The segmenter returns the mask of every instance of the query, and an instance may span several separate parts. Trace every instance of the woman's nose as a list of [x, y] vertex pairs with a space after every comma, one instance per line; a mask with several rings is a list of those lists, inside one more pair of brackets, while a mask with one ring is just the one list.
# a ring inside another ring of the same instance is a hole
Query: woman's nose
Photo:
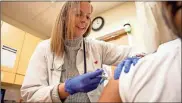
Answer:
[[86, 15], [82, 15], [80, 19], [81, 22], [87, 22], [88, 21]]

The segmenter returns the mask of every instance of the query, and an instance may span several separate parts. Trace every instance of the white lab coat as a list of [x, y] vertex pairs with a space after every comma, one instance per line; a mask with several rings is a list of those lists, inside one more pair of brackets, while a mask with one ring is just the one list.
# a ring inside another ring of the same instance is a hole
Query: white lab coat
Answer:
[[146, 56], [140, 59], [136, 65], [131, 67], [130, 72], [126, 74], [122, 72], [120, 76], [119, 83], [119, 91], [123, 102], [181, 102], [181, 39], [177, 39], [163, 44], [159, 46], [158, 50], [154, 53]]
[[[40, 43], [36, 48], [30, 60], [26, 74], [21, 89], [21, 94], [24, 100], [28, 102], [61, 102], [58, 95], [57, 88], [60, 80], [61, 74], [62, 66], [64, 63], [64, 58], [63, 60], [64, 55], [61, 57], [55, 56], [54, 63], [53, 62], [53, 54], [50, 49], [50, 40], [45, 40]], [[87, 39], [85, 40], [86, 50], [87, 68], [87, 72], [95, 71], [97, 68], [101, 68], [102, 64], [111, 65], [116, 65], [129, 55], [131, 55], [131, 47], [127, 46], [118, 46], [100, 41], [95, 40], [91, 39]], [[78, 52], [77, 54], [76, 61], [76, 65], [79, 72], [79, 74], [83, 74], [84, 70], [83, 51], [83, 45], [81, 45], [81, 47]], [[96, 102], [98, 99], [100, 95], [101, 89], [104, 87], [100, 86], [97, 89], [92, 91], [88, 93], [88, 96], [91, 102]], [[52, 62], [54, 65], [53, 64], [54, 70], [52, 67]]]

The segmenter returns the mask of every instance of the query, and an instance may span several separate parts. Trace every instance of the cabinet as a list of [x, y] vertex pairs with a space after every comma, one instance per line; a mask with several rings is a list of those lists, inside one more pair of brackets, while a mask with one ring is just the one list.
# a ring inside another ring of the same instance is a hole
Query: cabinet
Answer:
[[6, 71], [1, 71], [1, 82], [3, 82], [13, 84], [14, 83], [15, 75], [14, 73], [4, 72]]
[[41, 40], [41, 39], [28, 33], [26, 33], [25, 38], [22, 49], [22, 52], [20, 58], [19, 65], [17, 71], [18, 74], [25, 75], [27, 67], [28, 67], [29, 61], [37, 45]]
[[[37, 45], [41, 40], [41, 39], [31, 34], [27, 33], [26, 32], [11, 25], [3, 21], [1, 21], [1, 48], [1, 59], [6, 60], [6, 62], [7, 63], [8, 63], [10, 59], [8, 58], [11, 56], [7, 55], [6, 56], [4, 55], [8, 52], [4, 52], [4, 51], [8, 51], [8, 48], [12, 48], [12, 50], [16, 50], [14, 52], [16, 51], [15, 56], [16, 57], [14, 65], [11, 67], [5, 66], [7, 65], [2, 65], [2, 64], [6, 63], [5, 62], [1, 63], [1, 80], [4, 83], [8, 83], [13, 84], [22, 85], [24, 78], [25, 73], [29, 63], [29, 61]], [[5, 49], [2, 49], [3, 48]], [[3, 54], [2, 52], [3, 51]]]
[[16, 74], [15, 79], [15, 80], [14, 84], [18, 85], [22, 85], [24, 78], [24, 76]]
[[[18, 65], [19, 60], [22, 47], [24, 39], [25, 33], [25, 32], [20, 29], [17, 28], [13, 26], [8, 24], [9, 23], [3, 22], [3, 24], [1, 28], [1, 46], [2, 48], [4, 44], [6, 46], [14, 49], [17, 50], [16, 55], [15, 53], [16, 57], [15, 55], [16, 58], [14, 64], [14, 66], [12, 67], [8, 67], [2, 64], [1, 65], [1, 70], [13, 73], [17, 73], [16, 72]], [[2, 58], [0, 59], [4, 59], [6, 58]], [[2, 53], [1, 55], [3, 55]]]

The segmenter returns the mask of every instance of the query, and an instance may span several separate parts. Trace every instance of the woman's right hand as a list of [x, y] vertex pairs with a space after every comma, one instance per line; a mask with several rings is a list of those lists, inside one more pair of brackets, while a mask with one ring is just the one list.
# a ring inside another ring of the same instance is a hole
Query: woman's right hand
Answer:
[[91, 91], [97, 88], [100, 82], [101, 78], [100, 76], [102, 75], [103, 70], [99, 69], [98, 68], [95, 72], [91, 72], [81, 75], [74, 77], [70, 79], [66, 80], [65, 85], [65, 91], [72, 95], [72, 94], [80, 92], [82, 92], [86, 93]]

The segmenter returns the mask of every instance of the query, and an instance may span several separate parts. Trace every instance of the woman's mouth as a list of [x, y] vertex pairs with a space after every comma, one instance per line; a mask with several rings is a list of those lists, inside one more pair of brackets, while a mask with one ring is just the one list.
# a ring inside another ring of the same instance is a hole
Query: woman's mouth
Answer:
[[85, 27], [77, 26], [76, 27], [80, 30], [85, 30]]

